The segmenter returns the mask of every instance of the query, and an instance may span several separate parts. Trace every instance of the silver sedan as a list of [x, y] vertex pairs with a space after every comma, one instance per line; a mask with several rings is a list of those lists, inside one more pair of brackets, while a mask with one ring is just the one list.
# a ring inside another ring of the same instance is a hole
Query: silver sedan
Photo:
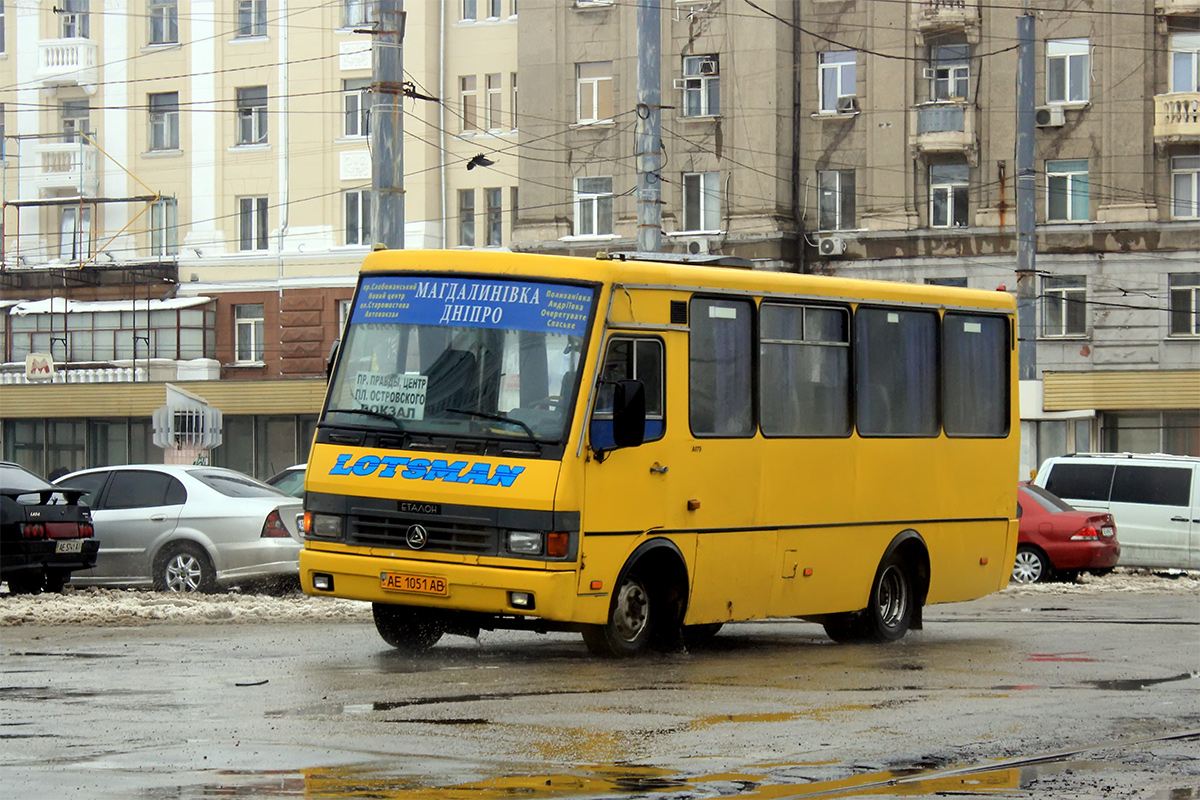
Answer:
[[106, 467], [71, 473], [55, 481], [56, 485], [86, 491], [81, 501], [89, 505], [100, 549], [94, 569], [74, 572], [70, 583], [81, 586], [152, 586], [159, 591], [210, 592], [220, 585], [251, 582], [286, 585], [298, 578], [298, 555], [302, 545], [302, 502], [242, 473], [223, 468], [147, 464]]

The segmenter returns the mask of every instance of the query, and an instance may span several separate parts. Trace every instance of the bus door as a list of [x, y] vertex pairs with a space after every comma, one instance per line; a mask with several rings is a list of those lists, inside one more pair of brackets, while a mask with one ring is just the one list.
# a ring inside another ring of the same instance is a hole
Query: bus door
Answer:
[[[678, 449], [666, 435], [667, 429], [664, 376], [672, 337], [679, 337], [675, 353], [686, 344], [681, 334], [644, 335], [613, 332], [606, 342], [605, 358], [598, 378], [592, 416], [589, 423], [588, 440], [592, 451], [586, 468], [583, 524], [588, 541], [587, 549], [592, 563], [586, 566], [613, 568], [612, 560], [623, 559], [642, 532], [678, 527], [676, 492], [672, 491], [671, 457]], [[640, 446], [613, 450], [612, 415], [615, 381], [640, 380], [645, 387], [646, 419], [644, 443]], [[581, 577], [585, 585], [593, 579], [604, 579], [586, 569]], [[607, 555], [595, 557], [601, 550]]]

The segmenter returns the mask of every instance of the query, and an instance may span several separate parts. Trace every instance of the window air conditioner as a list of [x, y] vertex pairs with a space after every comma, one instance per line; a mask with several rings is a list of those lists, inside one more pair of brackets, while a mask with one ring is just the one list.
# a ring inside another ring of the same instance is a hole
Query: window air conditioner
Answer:
[[856, 96], [839, 96], [836, 101], [836, 109], [837, 113], [846, 114], [857, 113], [859, 108]]
[[818, 249], [822, 256], [834, 256], [843, 254], [846, 249], [846, 243], [845, 239], [839, 236], [828, 236], [819, 238]]
[[1062, 106], [1054, 105], [1048, 105], [1035, 108], [1035, 121], [1037, 128], [1062, 127], [1065, 123], [1065, 114]]
[[699, 62], [699, 75], [716, 75], [718, 71], [717, 61], [714, 59], [705, 59]]
[[706, 255], [710, 253], [711, 249], [711, 240], [707, 237], [689, 237], [682, 240], [684, 246], [688, 255]]

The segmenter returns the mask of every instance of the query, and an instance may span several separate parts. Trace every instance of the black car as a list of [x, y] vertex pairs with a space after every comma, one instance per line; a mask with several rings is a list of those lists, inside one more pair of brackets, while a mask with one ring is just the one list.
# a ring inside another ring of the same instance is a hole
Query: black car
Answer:
[[10, 593], [60, 592], [74, 570], [91, 569], [95, 564], [99, 543], [95, 538], [89, 508], [78, 501], [85, 492], [55, 487], [17, 464], [0, 461], [0, 580], [8, 583]]

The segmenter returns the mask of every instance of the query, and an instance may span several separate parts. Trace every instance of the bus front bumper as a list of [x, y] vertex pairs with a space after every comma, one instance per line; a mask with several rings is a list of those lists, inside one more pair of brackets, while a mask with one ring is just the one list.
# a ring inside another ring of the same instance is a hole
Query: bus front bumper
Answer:
[[[496, 615], [524, 615], [559, 621], [578, 620], [577, 571], [555, 571], [519, 569], [404, 559], [384, 559], [374, 556], [306, 549], [300, 552], [299, 566], [304, 593], [316, 596], [331, 596], [372, 602], [419, 606]], [[394, 586], [411, 585], [415, 590], [384, 588], [386, 584]]]

